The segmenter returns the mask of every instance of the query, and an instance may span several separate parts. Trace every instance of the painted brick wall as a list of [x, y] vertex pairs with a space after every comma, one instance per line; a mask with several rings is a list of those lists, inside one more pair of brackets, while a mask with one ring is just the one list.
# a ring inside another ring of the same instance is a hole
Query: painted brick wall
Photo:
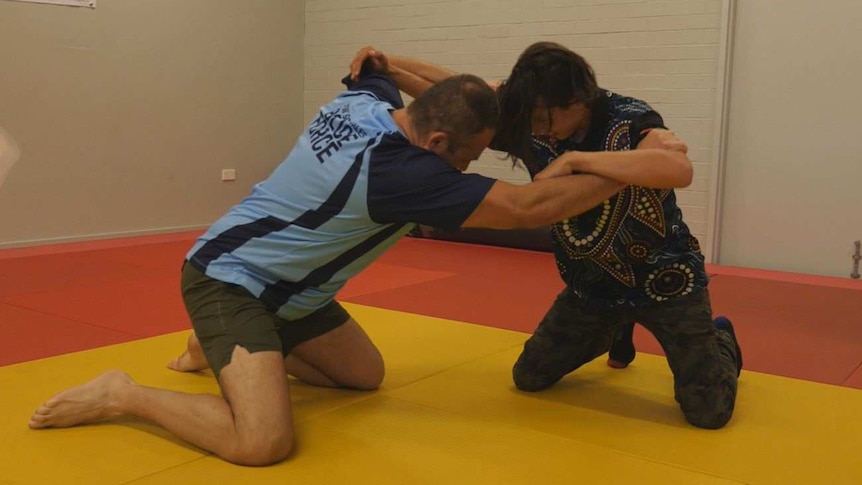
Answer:
[[[345, 73], [350, 59], [359, 48], [368, 44], [393, 54], [417, 57], [490, 79], [504, 79], [522, 49], [538, 39], [559, 42], [582, 54], [594, 67], [601, 87], [646, 100], [665, 117], [668, 126], [690, 145], [690, 156], [695, 163], [695, 180], [689, 188], [678, 191], [678, 199], [689, 225], [709, 254], [708, 225], [711, 208], [711, 181], [718, 78], [720, 29], [722, 22], [722, 0], [671, 0], [665, 1], [593, 0], [306, 0], [305, 75], [304, 117], [307, 121], [340, 90], [339, 80]], [[488, 151], [470, 170], [517, 183], [529, 181], [524, 170], [513, 167], [498, 155]]]

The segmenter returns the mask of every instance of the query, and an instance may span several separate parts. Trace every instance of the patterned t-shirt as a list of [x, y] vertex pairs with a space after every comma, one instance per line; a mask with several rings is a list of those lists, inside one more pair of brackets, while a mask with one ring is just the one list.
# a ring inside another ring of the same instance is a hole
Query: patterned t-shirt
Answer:
[[[698, 242], [686, 225], [672, 189], [651, 189], [629, 185], [624, 190], [582, 215], [552, 225], [554, 247], [558, 269], [567, 286], [584, 301], [600, 306], [630, 305], [635, 307], [653, 304], [689, 294], [706, 287], [708, 280]], [[573, 137], [553, 144], [540, 138], [532, 139], [537, 166], [528, 167], [532, 177], [565, 151], [613, 151], [634, 149], [643, 137], [644, 129], [664, 127], [663, 119], [647, 103], [603, 90], [593, 109], [590, 130], [580, 142]]]

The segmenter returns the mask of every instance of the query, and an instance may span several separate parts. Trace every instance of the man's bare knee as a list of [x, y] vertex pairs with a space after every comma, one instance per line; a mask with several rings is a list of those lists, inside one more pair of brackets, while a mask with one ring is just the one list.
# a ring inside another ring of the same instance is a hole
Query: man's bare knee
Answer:
[[379, 351], [361, 327], [351, 318], [348, 322], [314, 339], [304, 342], [293, 349], [292, 354], [314, 368], [338, 386], [358, 390], [376, 390], [382, 382], [385, 372], [384, 361]]
[[385, 366], [382, 357], [380, 359], [369, 362], [369, 365], [363, 369], [358, 374], [354, 383], [351, 383], [350, 387], [359, 390], [366, 391], [370, 391], [378, 389], [384, 379], [385, 373]]
[[289, 433], [281, 433], [277, 435], [261, 436], [239, 440], [241, 441], [235, 444], [231, 450], [221, 457], [234, 464], [246, 466], [266, 466], [276, 464], [284, 460], [290, 455], [293, 445], [293, 436]]
[[263, 466], [275, 464], [287, 458], [291, 451], [294, 438], [289, 390], [284, 373], [284, 361], [280, 352], [266, 351], [252, 353], [237, 344], [232, 354], [231, 363], [223, 369], [219, 378], [223, 394], [231, 409], [233, 417], [232, 436], [218, 452], [219, 456], [232, 463], [249, 466]]

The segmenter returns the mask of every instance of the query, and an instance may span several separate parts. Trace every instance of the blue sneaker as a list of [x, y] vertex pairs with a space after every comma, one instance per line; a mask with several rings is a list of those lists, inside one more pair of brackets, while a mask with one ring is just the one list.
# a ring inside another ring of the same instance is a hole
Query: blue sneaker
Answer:
[[737, 377], [740, 375], [743, 365], [742, 353], [731, 322], [727, 317], [723, 316], [715, 317], [713, 321], [717, 329], [728, 333], [733, 340], [735, 347], [737, 370]]

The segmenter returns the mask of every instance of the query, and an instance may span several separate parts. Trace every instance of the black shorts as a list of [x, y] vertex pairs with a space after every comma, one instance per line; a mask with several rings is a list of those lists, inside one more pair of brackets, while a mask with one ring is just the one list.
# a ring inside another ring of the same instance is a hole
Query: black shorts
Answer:
[[181, 285], [183, 298], [195, 332], [209, 364], [217, 378], [223, 368], [229, 364], [235, 346], [239, 345], [251, 353], [263, 351], [278, 351], [286, 356], [298, 345], [328, 332], [347, 322], [351, 316], [335, 299], [324, 307], [300, 319], [288, 321], [279, 317], [242, 286], [223, 282], [205, 275], [191, 264], [187, 263], [183, 267]]

